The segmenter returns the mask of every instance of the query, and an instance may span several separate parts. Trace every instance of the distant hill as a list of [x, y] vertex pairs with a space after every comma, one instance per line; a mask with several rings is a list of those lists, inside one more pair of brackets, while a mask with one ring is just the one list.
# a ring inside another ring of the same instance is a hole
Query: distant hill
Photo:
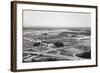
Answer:
[[87, 27], [86, 28], [84, 27], [85, 28], [81, 27], [23, 27], [23, 30], [50, 30], [63, 29], [67, 29], [73, 31], [79, 31], [86, 30], [90, 31], [91, 28]]

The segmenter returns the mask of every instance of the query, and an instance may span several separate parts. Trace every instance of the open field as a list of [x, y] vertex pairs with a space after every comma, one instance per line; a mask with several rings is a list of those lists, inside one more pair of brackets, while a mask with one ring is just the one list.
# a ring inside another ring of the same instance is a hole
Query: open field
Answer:
[[23, 62], [40, 62], [49, 61], [53, 61], [68, 60], [68, 61], [72, 60], [76, 60], [89, 59], [91, 58], [89, 54], [88, 56], [89, 56], [88, 58], [76, 57], [76, 56], [85, 52], [91, 52], [91, 35], [90, 28], [75, 28], [77, 29], [73, 28], [24, 28], [23, 31]]

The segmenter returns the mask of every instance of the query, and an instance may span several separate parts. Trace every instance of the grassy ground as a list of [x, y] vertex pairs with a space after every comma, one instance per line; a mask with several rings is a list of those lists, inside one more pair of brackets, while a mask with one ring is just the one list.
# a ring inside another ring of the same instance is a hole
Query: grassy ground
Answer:
[[[46, 37], [43, 35], [44, 36], [40, 35], [42, 36], [39, 35], [37, 38], [37, 36], [33, 36], [31, 35], [30, 37], [29, 33], [26, 37], [25, 35], [23, 36], [33, 40], [38, 38], [39, 39], [44, 39], [47, 41], [43, 43], [45, 43], [50, 44], [48, 43], [53, 44], [55, 42], [59, 41], [65, 43], [63, 47], [55, 47], [54, 45], [52, 46], [47, 47], [49, 46], [33, 46], [34, 42], [32, 41], [27, 40], [23, 39], [23, 62], [36, 62], [45, 61], [49, 61], [64, 60], [73, 60], [77, 58], [74, 58], [73, 54], [76, 54], [82, 52], [88, 52], [86, 51], [91, 50], [91, 46], [90, 43], [91, 43], [90, 39], [83, 40], [76, 42], [75, 43], [75, 39], [70, 39], [70, 37], [66, 36], [57, 36], [53, 37], [55, 36], [50, 36]], [[25, 56], [25, 60], [24, 58]]]

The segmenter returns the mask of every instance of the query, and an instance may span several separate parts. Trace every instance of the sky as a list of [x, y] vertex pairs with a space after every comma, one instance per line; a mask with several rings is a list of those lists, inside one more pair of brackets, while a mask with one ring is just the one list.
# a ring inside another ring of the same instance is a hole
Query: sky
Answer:
[[26, 27], [39, 27], [37, 26], [42, 27], [90, 27], [91, 25], [91, 14], [90, 13], [86, 13], [72, 12], [66, 12], [68, 11], [64, 12], [60, 12], [48, 11], [36, 11], [32, 10], [34, 11], [30, 10], [24, 10], [23, 13], [23, 26]]

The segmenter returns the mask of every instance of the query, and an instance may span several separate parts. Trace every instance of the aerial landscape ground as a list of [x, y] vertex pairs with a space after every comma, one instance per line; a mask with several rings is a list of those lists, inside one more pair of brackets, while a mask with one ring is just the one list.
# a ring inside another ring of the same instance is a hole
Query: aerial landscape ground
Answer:
[[67, 61], [74, 60], [78, 60], [91, 59], [91, 29], [89, 28], [60, 28], [48, 27], [50, 28], [46, 27], [23, 27], [23, 61], [24, 63], [35, 62], [53, 61], [61, 61], [65, 60]]

